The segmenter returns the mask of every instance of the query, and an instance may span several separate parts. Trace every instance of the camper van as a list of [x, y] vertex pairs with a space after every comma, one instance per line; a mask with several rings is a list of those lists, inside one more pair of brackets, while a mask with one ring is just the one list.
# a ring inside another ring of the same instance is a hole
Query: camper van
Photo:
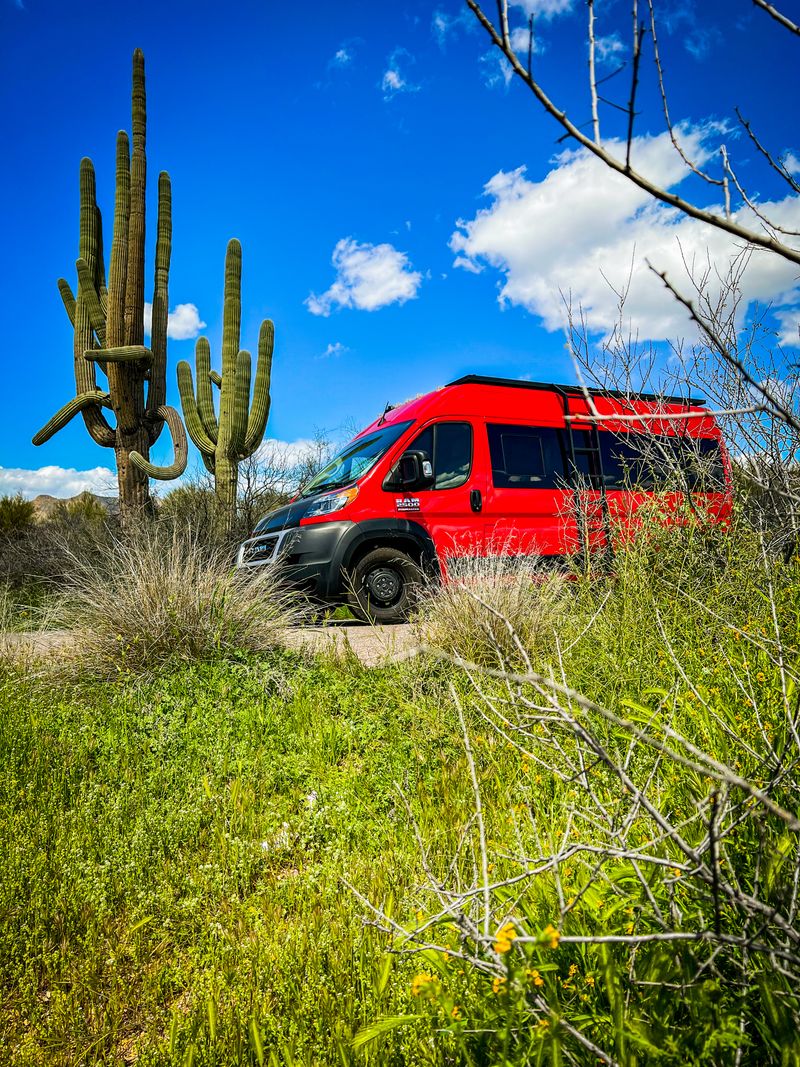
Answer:
[[656, 496], [665, 515], [686, 513], [680, 502], [688, 496], [710, 522], [726, 520], [732, 505], [731, 466], [716, 422], [700, 400], [467, 375], [435, 391], [388, 409], [349, 443], [306, 484], [292, 502], [264, 516], [238, 551], [239, 567], [278, 566], [313, 599], [331, 605], [347, 603], [361, 619], [395, 623], [407, 618], [422, 571], [447, 576], [447, 561], [455, 556], [534, 556], [555, 567], [577, 556], [587, 559], [609, 553], [612, 537], [635, 527], [637, 509]]

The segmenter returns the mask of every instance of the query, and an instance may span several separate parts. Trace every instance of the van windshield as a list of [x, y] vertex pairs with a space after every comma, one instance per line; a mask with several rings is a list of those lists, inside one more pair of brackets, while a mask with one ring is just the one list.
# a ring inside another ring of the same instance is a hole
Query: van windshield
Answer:
[[301, 489], [300, 496], [305, 497], [324, 491], [348, 485], [360, 478], [370, 470], [375, 464], [412, 424], [411, 420], [399, 423], [388, 425], [367, 435], [356, 438], [347, 445]]

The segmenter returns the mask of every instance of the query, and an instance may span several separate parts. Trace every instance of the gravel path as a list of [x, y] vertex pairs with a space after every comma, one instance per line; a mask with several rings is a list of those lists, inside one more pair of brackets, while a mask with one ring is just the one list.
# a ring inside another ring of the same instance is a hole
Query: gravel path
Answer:
[[[325, 625], [289, 628], [282, 631], [281, 640], [287, 648], [310, 651], [314, 653], [341, 656], [353, 654], [366, 666], [371, 668], [406, 659], [417, 654], [419, 647], [417, 636], [410, 625], [369, 625], [349, 620], [329, 623]], [[68, 629], [27, 633], [0, 633], [0, 650], [4, 646], [38, 656], [55, 654], [69, 646], [73, 636]]]

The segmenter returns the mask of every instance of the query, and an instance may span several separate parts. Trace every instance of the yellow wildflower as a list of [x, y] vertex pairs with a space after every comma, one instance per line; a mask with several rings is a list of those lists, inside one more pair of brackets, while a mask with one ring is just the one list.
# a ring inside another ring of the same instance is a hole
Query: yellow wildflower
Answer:
[[528, 969], [526, 972], [526, 976], [533, 982], [534, 986], [539, 987], [544, 986], [544, 980], [542, 977], [540, 972], [536, 969]]
[[497, 953], [502, 954], [508, 952], [511, 948], [513, 940], [518, 936], [512, 922], [506, 922], [498, 931], [494, 945], [494, 949]]
[[462, 1014], [459, 1005], [454, 1005], [451, 1011], [451, 1017], [455, 1020], [459, 1020], [462, 1018]]
[[765, 680], [765, 676], [764, 672], [760, 671], [756, 673], [756, 677], [757, 681], [762, 682]]
[[549, 1026], [549, 1020], [542, 1018], [537, 1021], [537, 1029], [541, 1032], [545, 1031]]
[[554, 949], [558, 948], [560, 937], [560, 931], [555, 928], [552, 924], [548, 924], [542, 932], [542, 937], [547, 943], [549, 948]]
[[577, 965], [573, 963], [574, 964], [570, 964], [568, 977], [571, 978], [577, 974], [579, 969]]
[[585, 976], [585, 980], [586, 984], [593, 988], [595, 985], [595, 979], [593, 975], [589, 974]]
[[430, 985], [435, 981], [434, 976], [422, 971], [412, 979], [411, 986], [411, 992], [412, 996], [419, 996]]
[[507, 983], [507, 978], [498, 976], [494, 978], [492, 985], [493, 992], [498, 995], [505, 992], [505, 987]]

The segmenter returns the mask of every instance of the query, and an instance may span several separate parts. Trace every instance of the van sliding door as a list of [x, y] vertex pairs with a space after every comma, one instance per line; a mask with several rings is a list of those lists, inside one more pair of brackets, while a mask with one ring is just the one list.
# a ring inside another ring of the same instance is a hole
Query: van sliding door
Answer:
[[574, 553], [578, 545], [578, 533], [575, 519], [572, 490], [568, 485], [568, 464], [564, 431], [560, 427], [487, 422], [486, 429], [490, 462], [490, 477], [483, 511], [488, 555], [526, 555], [556, 557]]

